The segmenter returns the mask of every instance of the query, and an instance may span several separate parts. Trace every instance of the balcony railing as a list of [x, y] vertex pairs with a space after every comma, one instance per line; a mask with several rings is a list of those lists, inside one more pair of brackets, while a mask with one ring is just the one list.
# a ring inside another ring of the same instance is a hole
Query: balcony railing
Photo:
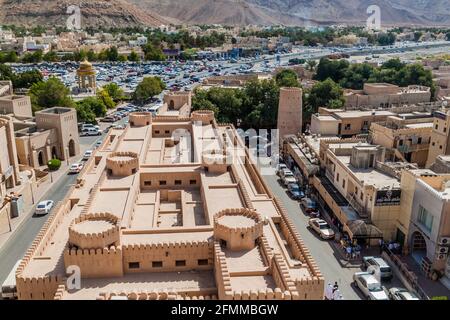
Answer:
[[352, 207], [355, 209], [361, 218], [368, 218], [369, 216], [369, 214], [365, 207], [360, 204], [357, 199], [355, 194], [353, 193], [349, 193], [347, 199]]

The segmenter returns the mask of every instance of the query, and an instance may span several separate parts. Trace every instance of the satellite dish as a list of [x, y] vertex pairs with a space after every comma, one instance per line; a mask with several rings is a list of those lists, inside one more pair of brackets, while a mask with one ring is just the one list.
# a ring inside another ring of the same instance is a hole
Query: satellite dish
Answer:
[[381, 272], [379, 267], [371, 265], [367, 268], [367, 272], [374, 276], [377, 280], [377, 281], [381, 283]]

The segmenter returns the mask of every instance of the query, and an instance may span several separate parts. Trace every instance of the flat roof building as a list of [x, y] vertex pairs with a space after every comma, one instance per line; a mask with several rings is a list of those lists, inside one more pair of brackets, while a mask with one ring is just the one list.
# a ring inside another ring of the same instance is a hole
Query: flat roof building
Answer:
[[324, 176], [314, 176], [313, 184], [321, 198], [328, 206], [344, 228], [351, 236], [352, 230], [345, 229], [351, 221], [361, 220], [376, 227], [373, 234], [365, 235], [367, 240], [382, 238], [386, 240], [391, 240], [395, 238], [395, 228], [394, 223], [400, 210], [400, 196], [401, 192], [399, 179], [391, 168], [385, 163], [385, 149], [380, 146], [366, 143], [364, 139], [325, 139], [320, 141], [320, 158], [321, 166], [325, 172]]
[[364, 90], [353, 90], [349, 89], [344, 91], [345, 107], [346, 109], [362, 107], [387, 108], [404, 105], [420, 103], [426, 102], [430, 102], [431, 98], [431, 92], [429, 87], [413, 85], [406, 87], [399, 87], [399, 86], [387, 83], [365, 83], [363, 89]]
[[[57, 205], [35, 241], [25, 255], [16, 274], [19, 299], [94, 299], [107, 300], [119, 295], [131, 299], [205, 299], [262, 300], [269, 299], [306, 300], [323, 298], [324, 279], [283, 207], [267, 187], [243, 142], [232, 125], [216, 123], [213, 112], [197, 110], [188, 117], [153, 116], [147, 112], [131, 113], [128, 126], [124, 129], [112, 129], [89, 160], [65, 199]], [[79, 266], [81, 273], [81, 288], [70, 289], [64, 280], [70, 273], [70, 266]]]

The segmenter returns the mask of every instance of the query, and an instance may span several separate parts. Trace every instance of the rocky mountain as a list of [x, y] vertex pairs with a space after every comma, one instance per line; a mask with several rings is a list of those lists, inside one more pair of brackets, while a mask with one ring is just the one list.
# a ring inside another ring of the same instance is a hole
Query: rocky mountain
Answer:
[[80, 7], [82, 27], [91, 26], [125, 27], [142, 25], [149, 26], [158, 26], [162, 24], [168, 24], [169, 21], [157, 14], [151, 11], [142, 9], [124, 0], [0, 0], [0, 24], [11, 24], [29, 26], [35, 26], [39, 25], [48, 26], [65, 26], [70, 14], [66, 13], [69, 6], [74, 5]]
[[366, 10], [371, 5], [378, 5], [381, 10], [381, 23], [387, 25], [450, 25], [450, 0], [445, 0], [126, 0], [140, 7], [151, 10], [165, 16], [174, 18], [186, 23], [197, 24], [209, 24], [218, 23], [235, 25], [254, 24], [266, 24], [309, 25], [338, 23], [342, 22], [360, 24], [365, 22], [368, 16]]

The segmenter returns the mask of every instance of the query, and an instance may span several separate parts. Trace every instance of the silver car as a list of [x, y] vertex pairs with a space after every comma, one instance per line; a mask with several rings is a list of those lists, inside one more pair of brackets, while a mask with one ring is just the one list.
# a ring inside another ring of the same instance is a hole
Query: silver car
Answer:
[[394, 288], [389, 289], [389, 297], [393, 300], [420, 300], [415, 294], [403, 288], [394, 287]]
[[375, 276], [368, 272], [356, 272], [353, 277], [354, 283], [361, 291], [365, 297], [369, 300], [390, 300], [384, 288], [381, 284], [375, 277]]

